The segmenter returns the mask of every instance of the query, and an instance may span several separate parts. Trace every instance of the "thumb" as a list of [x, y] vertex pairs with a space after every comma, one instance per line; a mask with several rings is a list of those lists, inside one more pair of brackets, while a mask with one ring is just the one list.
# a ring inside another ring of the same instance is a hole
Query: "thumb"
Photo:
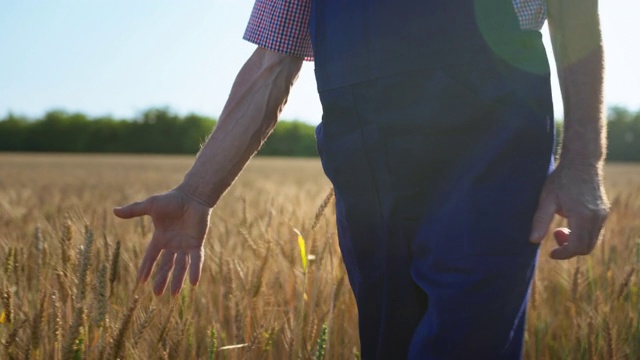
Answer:
[[529, 240], [533, 243], [539, 244], [547, 233], [549, 227], [556, 211], [555, 197], [546, 195], [543, 193], [540, 199], [537, 210], [533, 219], [532, 229]]
[[143, 201], [137, 202], [132, 203], [121, 207], [116, 207], [113, 211], [116, 216], [123, 219], [128, 219], [144, 215], [149, 215], [149, 208], [150, 198]]

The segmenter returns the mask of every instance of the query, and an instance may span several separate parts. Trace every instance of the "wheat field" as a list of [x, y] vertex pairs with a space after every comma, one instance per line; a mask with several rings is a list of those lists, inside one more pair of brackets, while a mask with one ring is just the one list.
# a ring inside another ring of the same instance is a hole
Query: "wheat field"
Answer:
[[[148, 219], [122, 221], [113, 216], [110, 209], [174, 187], [191, 164], [192, 157], [163, 156], [22, 154], [0, 154], [0, 293], [2, 301], [0, 316], [1, 359], [359, 359], [357, 314], [338, 248], [332, 204], [323, 208], [330, 196], [330, 185], [316, 159], [255, 158], [215, 209], [205, 245], [205, 262], [199, 287], [186, 287], [179, 296], [153, 297], [150, 284], [136, 286], [136, 270], [153, 229]], [[546, 239], [533, 286], [528, 318], [525, 359], [640, 359], [640, 313], [639, 290], [640, 246], [640, 165], [608, 164], [605, 178], [613, 207], [602, 241], [591, 256], [558, 263], [547, 258], [552, 239]], [[296, 228], [304, 239], [299, 242]]]

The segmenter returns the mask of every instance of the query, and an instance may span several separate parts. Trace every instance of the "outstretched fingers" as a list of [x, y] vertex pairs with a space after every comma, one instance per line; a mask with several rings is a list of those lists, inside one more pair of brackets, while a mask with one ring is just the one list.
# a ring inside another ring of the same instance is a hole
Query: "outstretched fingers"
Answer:
[[204, 249], [205, 248], [201, 247], [197, 250], [195, 250], [190, 253], [190, 260], [191, 262], [189, 268], [189, 280], [191, 285], [195, 287], [198, 283], [201, 275], [204, 255]]
[[176, 256], [174, 269], [171, 281], [171, 295], [173, 296], [177, 295], [180, 291], [185, 278], [188, 265], [190, 261], [189, 254], [183, 251], [179, 251]]
[[157, 296], [162, 295], [164, 292], [168, 281], [169, 275], [174, 266], [176, 255], [177, 254], [173, 251], [165, 249], [161, 257], [158, 268], [155, 274], [154, 279], [154, 287], [153, 285], [154, 292]]
[[138, 273], [138, 281], [141, 283], [145, 283], [149, 278], [152, 271], [154, 265], [160, 254], [163, 248], [160, 246], [158, 238], [154, 235], [152, 239], [147, 248], [140, 267]]

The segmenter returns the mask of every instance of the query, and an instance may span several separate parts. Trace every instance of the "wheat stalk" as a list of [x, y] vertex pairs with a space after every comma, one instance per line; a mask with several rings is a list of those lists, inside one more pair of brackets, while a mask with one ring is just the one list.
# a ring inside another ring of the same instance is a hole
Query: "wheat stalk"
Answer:
[[325, 322], [322, 326], [321, 332], [318, 341], [316, 349], [314, 358], [317, 360], [323, 360], [325, 356], [326, 345], [327, 341], [328, 326]]
[[5, 257], [5, 266], [4, 271], [7, 278], [11, 275], [11, 273], [14, 268], [15, 259], [16, 255], [16, 251], [15, 247], [9, 247], [9, 248]]
[[75, 309], [72, 323], [68, 331], [66, 339], [62, 348], [62, 359], [70, 359], [74, 358], [77, 354], [82, 352], [81, 346], [83, 342], [82, 339], [82, 329], [85, 323], [87, 312], [83, 305], [78, 305]]
[[61, 330], [62, 324], [60, 311], [60, 307], [58, 299], [58, 293], [55, 291], [53, 291], [50, 297], [51, 318], [51, 324], [50, 328], [52, 328], [53, 340], [55, 351], [56, 353], [62, 340], [61, 335]]
[[215, 356], [218, 349], [217, 342], [217, 333], [215, 327], [212, 326], [209, 332], [209, 355], [208, 359], [211, 360], [215, 360]]
[[120, 240], [117, 240], [111, 258], [109, 278], [109, 282], [110, 296], [114, 293], [114, 284], [117, 279], [119, 275], [119, 262], [120, 258], [121, 244]]
[[633, 267], [626, 273], [626, 274], [621, 282], [617, 293], [616, 300], [621, 300], [624, 295], [629, 287], [632, 278], [637, 268]]
[[245, 241], [245, 242], [251, 249], [255, 256], [260, 256], [261, 253], [262, 255], [262, 251], [260, 247], [252, 238], [249, 234], [247, 230], [243, 228], [239, 228], [239, 232]]
[[[315, 339], [318, 326], [318, 321], [316, 317], [310, 314], [311, 318], [309, 329], [310, 333], [308, 337], [311, 343], [312, 342], [314, 338]], [[307, 347], [305, 350], [308, 352], [311, 350]], [[305, 343], [307, 343], [306, 339], [305, 338]]]
[[[43, 332], [42, 329], [43, 328], [43, 324], [46, 320], [45, 309], [47, 294], [46, 293], [41, 296], [41, 298], [38, 309], [32, 320], [30, 345], [29, 351], [34, 354], [37, 359]], [[29, 354], [26, 358], [30, 358]]]
[[144, 313], [141, 320], [135, 330], [133, 338], [133, 344], [137, 347], [142, 336], [146, 329], [150, 326], [153, 319], [153, 315], [155, 314], [156, 307], [150, 306]]
[[571, 295], [571, 301], [575, 304], [577, 303], [579, 292], [580, 277], [581, 273], [580, 264], [576, 262], [576, 265], [574, 273], [572, 278]]
[[2, 294], [3, 313], [4, 321], [5, 323], [10, 324], [13, 322], [13, 307], [12, 294], [10, 290], [5, 288]]
[[103, 261], [100, 265], [93, 288], [93, 305], [94, 311], [93, 320], [93, 324], [99, 327], [102, 327], [106, 320], [108, 304], [107, 293], [107, 265]]
[[262, 283], [267, 264], [269, 260], [271, 252], [271, 242], [268, 241], [266, 250], [262, 259], [256, 276], [252, 286], [251, 296], [254, 300], [258, 295], [262, 287]]
[[61, 258], [64, 271], [67, 271], [71, 257], [71, 244], [73, 237], [73, 229], [70, 221], [68, 216], [66, 216], [63, 226], [62, 235], [60, 239], [61, 247]]
[[249, 353], [255, 346], [257, 344], [261, 334], [262, 334], [265, 328], [263, 324], [261, 324], [255, 328], [250, 337], [245, 350], [245, 353]]
[[314, 218], [314, 220], [311, 227], [311, 231], [315, 230], [320, 221], [320, 220], [326, 209], [329, 205], [335, 196], [333, 187], [332, 189], [331, 187], [328, 192], [325, 196], [323, 200], [317, 209]]
[[171, 357], [174, 358], [190, 358], [190, 356], [179, 356], [177, 355], [183, 352], [185, 335], [187, 332], [191, 322], [189, 318], [188, 320], [183, 321], [178, 328], [178, 331], [174, 331], [173, 333], [177, 333], [177, 337], [173, 337], [170, 342], [172, 346]]
[[613, 360], [617, 359], [616, 354], [614, 343], [615, 343], [614, 332], [610, 322], [608, 319], [604, 319], [605, 331], [605, 337], [607, 353], [607, 359], [612, 360]]
[[587, 324], [587, 347], [588, 351], [587, 352], [589, 356], [589, 359], [596, 359], [596, 350], [595, 352], [596, 338], [595, 327], [593, 319], [590, 317]]
[[34, 247], [36, 251], [37, 257], [37, 264], [39, 268], [42, 264], [42, 257], [44, 249], [44, 243], [41, 226], [37, 225], [36, 226], [34, 232]]
[[23, 320], [19, 325], [14, 327], [7, 335], [6, 339], [3, 343], [5, 352], [8, 359], [17, 359], [14, 350], [13, 345], [15, 344], [18, 337], [18, 332], [27, 324], [28, 320]]
[[125, 313], [118, 329], [115, 339], [114, 339], [110, 348], [110, 356], [109, 358], [113, 360], [120, 359], [124, 348], [126, 334], [130, 326], [133, 315], [137, 307], [139, 301], [139, 297], [135, 296], [131, 304]]
[[93, 233], [88, 226], [85, 226], [85, 242], [81, 252], [79, 261], [80, 265], [78, 271], [78, 279], [77, 277], [78, 284], [76, 292], [76, 300], [78, 304], [82, 304], [84, 301], [86, 296], [88, 281], [88, 275], [89, 269], [91, 262], [91, 253], [93, 245], [94, 239]]
[[176, 303], [177, 302], [173, 301], [172, 302], [164, 322], [163, 323], [160, 329], [159, 335], [156, 344], [159, 345], [161, 344], [165, 336], [170, 322], [172, 317], [173, 312], [175, 308]]

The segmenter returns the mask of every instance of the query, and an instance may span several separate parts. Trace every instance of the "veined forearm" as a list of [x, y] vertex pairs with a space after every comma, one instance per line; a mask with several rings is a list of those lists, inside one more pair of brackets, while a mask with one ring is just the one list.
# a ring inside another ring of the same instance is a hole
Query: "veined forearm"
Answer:
[[272, 52], [264, 49], [258, 48], [245, 64], [237, 76], [226, 104], [215, 129], [198, 155], [193, 166], [185, 176], [183, 183], [179, 185], [178, 189], [201, 202], [212, 207], [232, 183], [248, 161], [256, 152], [273, 129], [289, 94], [290, 89], [298, 76], [302, 63], [302, 59]]
[[564, 136], [560, 161], [577, 165], [600, 166], [603, 160], [606, 152], [606, 118], [603, 100], [603, 85], [604, 63], [602, 41], [596, 0], [549, 0], [549, 25], [565, 111], [564, 128]]
[[561, 161], [570, 161], [575, 164], [598, 165], [603, 161], [606, 153], [606, 118], [602, 96], [603, 53], [601, 46], [575, 63], [565, 67], [560, 75], [565, 109], [564, 134], [561, 156]]

